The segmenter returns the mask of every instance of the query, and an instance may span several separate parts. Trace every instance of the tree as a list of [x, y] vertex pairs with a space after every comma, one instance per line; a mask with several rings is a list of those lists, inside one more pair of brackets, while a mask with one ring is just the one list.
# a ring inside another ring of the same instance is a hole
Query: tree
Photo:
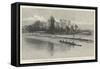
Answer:
[[49, 22], [50, 26], [49, 27], [49, 33], [54, 34], [55, 30], [55, 18], [52, 16], [51, 15]]
[[39, 20], [35, 22], [32, 26], [34, 31], [39, 31], [40, 30], [40, 26], [41, 24]]
[[75, 33], [78, 33], [78, 29], [79, 31], [78, 25], [75, 24]]
[[66, 33], [69, 34], [70, 32], [70, 28], [67, 24], [66, 29]]
[[33, 31], [33, 29], [31, 25], [30, 25], [26, 27], [25, 30], [30, 33], [34, 32]]
[[74, 24], [76, 25], [71, 25], [71, 34], [73, 34], [73, 38], [76, 36], [74, 35], [78, 33], [78, 25]]

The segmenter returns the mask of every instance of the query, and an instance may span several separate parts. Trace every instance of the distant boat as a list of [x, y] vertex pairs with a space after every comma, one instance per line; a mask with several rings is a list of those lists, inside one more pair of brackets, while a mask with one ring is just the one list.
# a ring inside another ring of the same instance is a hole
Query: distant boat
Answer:
[[78, 44], [77, 44], [73, 42], [63, 41], [65, 40], [59, 40], [60, 43], [63, 43], [72, 45], [79, 46], [83, 46]]

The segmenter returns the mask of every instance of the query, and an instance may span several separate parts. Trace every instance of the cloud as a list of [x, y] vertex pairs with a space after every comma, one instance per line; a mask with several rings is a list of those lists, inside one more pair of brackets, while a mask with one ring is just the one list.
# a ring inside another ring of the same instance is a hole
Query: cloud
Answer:
[[27, 18], [23, 18], [22, 21], [34, 21], [33, 17], [29, 17]]
[[34, 15], [35, 16], [24, 18], [22, 18], [22, 21], [32, 21], [33, 22], [38, 20], [43, 21], [47, 22], [46, 21], [48, 20], [46, 19], [42, 16]]
[[40, 16], [34, 15], [33, 18], [37, 19], [35, 20], [46, 21], [46, 19], [42, 16]]

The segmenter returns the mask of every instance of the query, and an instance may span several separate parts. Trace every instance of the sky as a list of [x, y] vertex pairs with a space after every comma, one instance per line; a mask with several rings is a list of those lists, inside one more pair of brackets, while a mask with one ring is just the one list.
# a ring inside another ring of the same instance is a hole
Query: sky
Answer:
[[75, 24], [84, 25], [82, 24], [87, 25], [93, 25], [95, 22], [95, 10], [91, 9], [92, 10], [88, 9], [80, 9], [66, 8], [61, 8], [51, 7], [47, 7], [33, 6], [21, 6], [20, 11], [21, 15], [21, 19], [22, 25], [28, 25], [34, 23], [34, 21], [39, 20], [47, 22], [46, 21], [51, 17], [49, 16], [54, 16], [58, 21], [60, 19], [71, 20], [72, 23], [77, 23]]

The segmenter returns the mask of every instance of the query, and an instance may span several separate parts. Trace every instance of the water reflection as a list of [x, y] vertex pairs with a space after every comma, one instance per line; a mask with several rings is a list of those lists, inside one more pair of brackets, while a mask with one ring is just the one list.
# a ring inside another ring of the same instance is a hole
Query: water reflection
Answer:
[[[65, 53], [67, 54], [67, 50], [68, 52], [71, 48], [75, 47], [67, 44], [60, 43], [56, 44], [58, 43], [47, 42], [49, 41], [44, 41], [36, 39], [29, 38], [25, 38], [25, 41], [27, 45], [28, 46], [32, 49], [33, 48], [37, 50], [38, 51], [43, 50], [41, 51], [45, 50], [49, 53], [47, 54], [51, 56], [56, 56], [54, 55], [60, 52], [62, 53], [60, 54]], [[41, 53], [41, 52], [40, 51], [40, 53]]]
[[[22, 48], [21, 52], [22, 50], [22, 54], [21, 58], [24, 59], [46, 59], [51, 58], [49, 59], [54, 58], [64, 58], [71, 57], [75, 57], [82, 56], [80, 57], [84, 56], [82, 57], [87, 56], [93, 56], [94, 54], [94, 47], [95, 49], [94, 44], [94, 42], [88, 43], [83, 41], [75, 40], [74, 43], [80, 44], [83, 46], [74, 46], [69, 44], [61, 43], [60, 44], [59, 40], [63, 40], [59, 38], [60, 39], [52, 39], [49, 38], [46, 42], [45, 38], [43, 41], [42, 38], [36, 37], [34, 35], [34, 38], [24, 37], [23, 35], [22, 40]], [[69, 40], [67, 39], [68, 42], [72, 42], [72, 41], [70, 38]], [[54, 41], [50, 41], [49, 41], [49, 39], [52, 40]], [[57, 40], [58, 40], [58, 42], [58, 44], [57, 42], [56, 44]], [[55, 43], [55, 40], [56, 40], [56, 41]]]
[[48, 51], [49, 51], [51, 56], [53, 56], [54, 52], [54, 44], [50, 42], [48, 42]]

